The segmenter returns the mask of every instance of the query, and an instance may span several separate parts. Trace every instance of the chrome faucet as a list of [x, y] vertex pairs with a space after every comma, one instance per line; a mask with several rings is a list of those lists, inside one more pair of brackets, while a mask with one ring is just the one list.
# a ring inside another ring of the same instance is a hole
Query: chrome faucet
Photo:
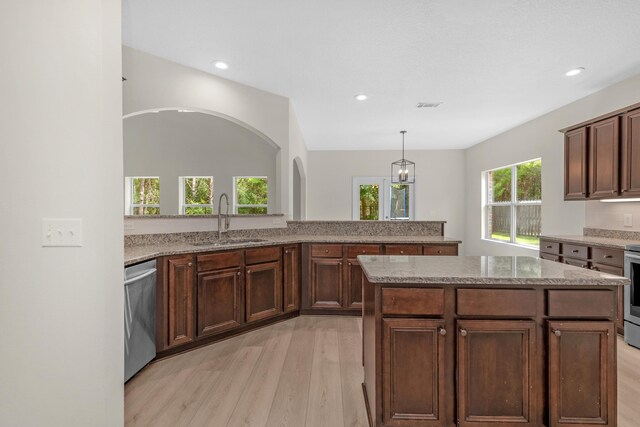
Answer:
[[222, 209], [221, 211], [222, 203], [222, 198], [224, 197], [226, 201], [226, 205], [225, 224], [224, 223], [225, 232], [228, 231], [230, 223], [229, 210], [229, 201], [227, 193], [222, 193], [219, 198], [218, 211], [218, 240], [222, 239]]

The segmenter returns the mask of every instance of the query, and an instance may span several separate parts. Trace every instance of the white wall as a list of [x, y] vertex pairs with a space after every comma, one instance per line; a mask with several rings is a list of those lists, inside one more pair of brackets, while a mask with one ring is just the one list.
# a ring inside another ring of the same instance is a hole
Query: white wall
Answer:
[[[596, 225], [592, 221], [593, 215], [586, 215], [589, 221], [585, 223], [585, 202], [564, 202], [563, 197], [563, 156], [563, 136], [558, 130], [640, 101], [640, 76], [636, 76], [560, 108], [465, 150], [466, 178], [466, 225], [465, 234], [466, 254], [471, 255], [491, 254], [496, 255], [535, 255], [537, 251], [489, 241], [481, 239], [481, 176], [483, 171], [502, 166], [535, 158], [542, 157], [542, 234], [581, 234], [584, 226]], [[590, 201], [586, 210], [590, 211], [592, 206], [598, 206], [598, 214], [613, 207], [594, 205]], [[607, 222], [605, 228], [611, 228]]]
[[[307, 218], [311, 220], [352, 220], [352, 180], [354, 176], [379, 176], [383, 177], [390, 176], [390, 162], [400, 159], [400, 151], [309, 151], [308, 156], [308, 204]], [[464, 152], [460, 150], [423, 150], [406, 152], [406, 158], [416, 162], [416, 190], [415, 220], [446, 220], [445, 233], [448, 237], [462, 238], [464, 234], [465, 189]]]
[[[289, 114], [289, 166], [291, 170], [289, 182], [289, 206], [291, 206], [290, 212], [293, 218], [294, 210], [299, 211], [299, 219], [305, 219], [307, 210], [307, 178], [308, 152], [305, 141], [292, 105], [290, 105]], [[293, 167], [295, 161], [301, 178], [294, 186], [294, 179], [295, 179]], [[294, 191], [300, 191], [300, 198], [294, 198]], [[293, 206], [294, 200], [299, 201], [301, 205], [294, 208]]]
[[[585, 226], [591, 228], [596, 228], [629, 231], [640, 231], [640, 202], [609, 203], [598, 201], [588, 201], [586, 205]], [[632, 227], [624, 226], [624, 214], [632, 214]]]
[[147, 110], [180, 107], [211, 112], [232, 120], [273, 141], [280, 149], [278, 155], [276, 184], [281, 190], [277, 207], [282, 213], [290, 213], [290, 193], [292, 185], [291, 175], [292, 167], [289, 154], [289, 125], [290, 104], [289, 99], [212, 75], [127, 47], [123, 47], [123, 75], [128, 79], [123, 86], [123, 110], [125, 115]]
[[[114, 426], [123, 425], [123, 239], [122, 196], [121, 2], [117, 0], [87, 0], [47, 1], [24, 0], [0, 3], [0, 50], [2, 54], [0, 89], [3, 101], [0, 105], [0, 195], [0, 338], [0, 426]], [[55, 218], [83, 218], [84, 246], [73, 248], [41, 248], [42, 217]]]
[[249, 130], [223, 118], [196, 112], [183, 113], [175, 111], [162, 111], [158, 113], [141, 114], [124, 119], [124, 176], [160, 176], [160, 208], [163, 215], [179, 214], [179, 176], [214, 176], [214, 210], [218, 212], [218, 198], [223, 192], [227, 193], [233, 205], [233, 176], [268, 176], [268, 213], [275, 213], [278, 190], [276, 183], [276, 158], [278, 150], [268, 142]]

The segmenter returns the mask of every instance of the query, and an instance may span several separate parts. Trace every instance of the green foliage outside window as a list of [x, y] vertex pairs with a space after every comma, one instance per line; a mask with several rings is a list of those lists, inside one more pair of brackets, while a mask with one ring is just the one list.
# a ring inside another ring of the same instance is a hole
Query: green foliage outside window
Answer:
[[[184, 205], [212, 205], [214, 194], [213, 187], [214, 185], [213, 178], [209, 177], [186, 177], [184, 180]], [[185, 215], [200, 215], [213, 214], [213, 210], [211, 206], [185, 206]]]
[[512, 167], [492, 171], [489, 173], [492, 197], [492, 201], [497, 202], [511, 202]]
[[379, 185], [360, 185], [360, 220], [379, 220]]
[[132, 213], [134, 215], [160, 215], [160, 208], [152, 206], [143, 206], [146, 205], [160, 205], [160, 189], [159, 178], [149, 177], [139, 177], [137, 178], [132, 178], [132, 201], [134, 205], [143, 205], [141, 206], [134, 206]]
[[253, 177], [236, 178], [236, 198], [237, 214], [267, 214], [268, 190], [267, 178]]
[[518, 201], [522, 201], [541, 200], [541, 160], [536, 160], [534, 161], [517, 165], [517, 197]]

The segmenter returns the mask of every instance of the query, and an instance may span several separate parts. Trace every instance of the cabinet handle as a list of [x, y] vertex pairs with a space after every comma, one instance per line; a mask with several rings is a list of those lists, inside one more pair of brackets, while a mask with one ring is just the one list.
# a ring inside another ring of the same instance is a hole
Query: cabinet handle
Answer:
[[572, 253], [579, 253], [579, 250], [578, 249], [574, 249], [573, 251], [572, 249]]
[[582, 263], [581, 268], [588, 268], [588, 264], [583, 264]]
[[560, 330], [556, 329], [552, 330], [553, 334], [558, 337], [560, 337], [562, 334]]
[[605, 260], [606, 259], [610, 259], [614, 257], [611, 255], [604, 255]]
[[193, 265], [192, 262], [189, 262], [188, 265], [190, 267]]
[[564, 261], [565, 264], [569, 264], [569, 261], [567, 260]]
[[467, 331], [464, 329], [460, 329], [460, 335], [464, 337], [467, 336]]
[[439, 334], [443, 336], [446, 335], [446, 329], [442, 327], [440, 328], [439, 329]]
[[599, 271], [599, 268], [596, 266], [592, 266], [589, 268], [595, 271]]
[[546, 248], [550, 249], [554, 246], [551, 245], [546, 245]]

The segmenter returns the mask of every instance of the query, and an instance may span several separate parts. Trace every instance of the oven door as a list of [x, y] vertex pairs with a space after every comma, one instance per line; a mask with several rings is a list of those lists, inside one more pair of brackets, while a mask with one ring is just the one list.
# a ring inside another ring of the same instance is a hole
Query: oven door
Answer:
[[625, 255], [625, 275], [631, 282], [629, 286], [625, 286], [625, 305], [624, 309], [625, 313], [625, 320], [640, 326], [640, 254], [626, 252]]

